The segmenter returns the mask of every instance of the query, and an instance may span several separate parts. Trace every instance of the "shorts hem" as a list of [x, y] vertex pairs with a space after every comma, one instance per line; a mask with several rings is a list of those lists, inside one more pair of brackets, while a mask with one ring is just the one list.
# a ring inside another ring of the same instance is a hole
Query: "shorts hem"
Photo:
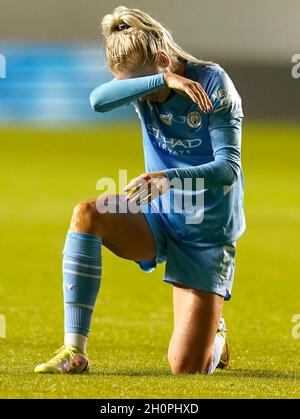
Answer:
[[223, 290], [221, 291], [217, 289], [211, 287], [207, 287], [199, 285], [191, 284], [193, 283], [182, 282], [171, 280], [163, 277], [163, 281], [168, 284], [173, 285], [173, 286], [180, 285], [200, 291], [204, 291], [213, 293], [218, 295], [224, 298], [225, 302], [226, 301], [230, 300], [231, 296], [231, 295], [228, 289]]

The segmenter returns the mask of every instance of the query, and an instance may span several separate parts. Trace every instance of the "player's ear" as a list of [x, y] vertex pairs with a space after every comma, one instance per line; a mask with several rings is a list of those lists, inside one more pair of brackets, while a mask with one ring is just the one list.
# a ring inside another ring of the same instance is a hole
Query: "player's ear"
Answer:
[[158, 64], [159, 66], [164, 68], [168, 67], [171, 63], [171, 61], [169, 55], [164, 51], [159, 51], [157, 54], [157, 58]]

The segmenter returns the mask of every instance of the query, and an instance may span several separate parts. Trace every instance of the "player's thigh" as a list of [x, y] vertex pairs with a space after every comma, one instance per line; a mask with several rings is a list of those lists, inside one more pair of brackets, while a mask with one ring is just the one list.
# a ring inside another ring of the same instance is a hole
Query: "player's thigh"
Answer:
[[[120, 205], [124, 209], [125, 195], [102, 195], [102, 196], [86, 200], [77, 205], [74, 210], [70, 226], [70, 230], [94, 234], [101, 236], [103, 245], [119, 256], [127, 259], [136, 260], [151, 260], [155, 258], [156, 254], [156, 245], [150, 228], [145, 216], [141, 211], [133, 213], [129, 210], [120, 213]], [[103, 212], [100, 208], [104, 209], [104, 204], [101, 208], [101, 202], [106, 205], [108, 197], [110, 198], [112, 203], [116, 202], [115, 207], [113, 204], [109, 206], [107, 211]]]
[[173, 286], [173, 293], [174, 319], [174, 328], [172, 337], [170, 343], [168, 356], [171, 368], [174, 374], [205, 372], [208, 368], [211, 361], [214, 342], [223, 306], [224, 298], [211, 292], [201, 291], [181, 286]]

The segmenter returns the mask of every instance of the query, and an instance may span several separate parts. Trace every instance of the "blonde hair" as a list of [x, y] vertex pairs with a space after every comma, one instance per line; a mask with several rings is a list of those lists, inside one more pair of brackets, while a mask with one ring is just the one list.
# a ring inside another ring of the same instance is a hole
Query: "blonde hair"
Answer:
[[107, 14], [103, 19], [101, 24], [104, 37], [106, 41], [106, 54], [107, 64], [113, 73], [120, 64], [125, 64], [129, 55], [136, 53], [141, 60], [140, 65], [143, 67], [150, 66], [155, 62], [158, 52], [163, 50], [173, 58], [185, 59], [200, 64], [216, 64], [211, 62], [199, 60], [192, 55], [184, 51], [174, 40], [170, 32], [159, 22], [154, 19], [148, 14], [138, 9], [130, 9], [124, 6], [118, 6], [111, 14]]

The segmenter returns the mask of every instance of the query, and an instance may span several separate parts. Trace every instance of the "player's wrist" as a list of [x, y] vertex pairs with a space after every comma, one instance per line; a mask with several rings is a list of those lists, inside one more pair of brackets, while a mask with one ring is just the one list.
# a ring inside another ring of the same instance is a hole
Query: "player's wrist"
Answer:
[[163, 72], [163, 77], [166, 85], [168, 86], [168, 82], [170, 78], [171, 73], [167, 72], [165, 72], [164, 74]]

